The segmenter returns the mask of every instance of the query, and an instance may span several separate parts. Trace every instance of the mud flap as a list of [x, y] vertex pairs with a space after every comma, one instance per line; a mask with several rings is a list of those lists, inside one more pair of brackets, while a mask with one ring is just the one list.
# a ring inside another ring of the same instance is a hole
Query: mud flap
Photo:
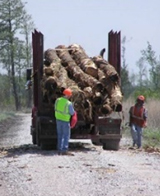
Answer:
[[100, 140], [102, 143], [103, 149], [106, 150], [117, 150], [115, 151], [119, 150], [119, 147], [120, 139], [110, 139], [112, 140], [109, 139], [107, 140]]
[[34, 129], [31, 125], [30, 130], [31, 128], [32, 141], [32, 142], [34, 145], [37, 144], [36, 137], [35, 127]]

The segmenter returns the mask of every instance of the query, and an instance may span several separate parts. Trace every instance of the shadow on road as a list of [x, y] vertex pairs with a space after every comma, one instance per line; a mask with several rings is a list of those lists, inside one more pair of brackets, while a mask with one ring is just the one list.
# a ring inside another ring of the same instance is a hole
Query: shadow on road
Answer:
[[[41, 148], [35, 145], [29, 144], [25, 144], [23, 145], [15, 146], [4, 148], [0, 148], [0, 157], [6, 157], [19, 156], [26, 154], [38, 154], [46, 156], [52, 156], [57, 155], [57, 150], [55, 149], [49, 148], [46, 150], [41, 150]], [[81, 152], [85, 153], [89, 151], [95, 151], [96, 149], [95, 147], [90, 144], [86, 143], [76, 142], [70, 142], [69, 144], [69, 148], [70, 152], [76, 153], [77, 152]]]

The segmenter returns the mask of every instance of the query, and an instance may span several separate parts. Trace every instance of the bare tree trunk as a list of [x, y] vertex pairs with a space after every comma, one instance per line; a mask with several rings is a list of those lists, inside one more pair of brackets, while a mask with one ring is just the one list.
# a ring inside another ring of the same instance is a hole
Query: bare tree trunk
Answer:
[[15, 71], [14, 64], [14, 60], [13, 55], [14, 57], [12, 50], [11, 53], [11, 67], [12, 65], [11, 72], [11, 80], [13, 87], [13, 92], [15, 103], [15, 107], [17, 112], [19, 109], [19, 101], [17, 91], [17, 86], [15, 78]]

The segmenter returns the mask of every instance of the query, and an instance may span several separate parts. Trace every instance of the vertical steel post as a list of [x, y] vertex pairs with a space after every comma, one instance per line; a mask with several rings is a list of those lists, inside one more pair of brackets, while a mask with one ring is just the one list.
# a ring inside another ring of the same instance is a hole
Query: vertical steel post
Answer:
[[38, 112], [41, 105], [41, 103], [42, 95], [40, 87], [40, 81], [42, 77], [43, 73], [43, 34], [35, 30], [32, 34], [32, 40], [33, 58], [33, 101], [34, 105], [38, 110]]
[[108, 34], [108, 60], [110, 64], [114, 66], [120, 77], [121, 73], [121, 32], [114, 32], [111, 30]]

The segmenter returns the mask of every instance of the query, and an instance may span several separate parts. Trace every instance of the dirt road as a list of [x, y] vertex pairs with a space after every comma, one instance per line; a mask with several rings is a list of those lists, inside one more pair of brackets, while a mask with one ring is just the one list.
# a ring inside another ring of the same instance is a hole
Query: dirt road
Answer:
[[1, 129], [0, 132], [0, 196], [160, 196], [160, 155], [155, 153], [149, 154], [143, 151], [133, 150], [129, 150], [128, 147], [130, 141], [126, 138], [122, 138], [120, 151], [105, 151], [99, 146], [93, 146], [89, 140], [85, 142], [77, 142], [71, 141], [71, 151], [73, 151], [74, 156], [58, 156], [56, 151], [43, 151], [31, 144], [30, 127], [30, 114], [20, 114], [11, 122], [12, 128]]

